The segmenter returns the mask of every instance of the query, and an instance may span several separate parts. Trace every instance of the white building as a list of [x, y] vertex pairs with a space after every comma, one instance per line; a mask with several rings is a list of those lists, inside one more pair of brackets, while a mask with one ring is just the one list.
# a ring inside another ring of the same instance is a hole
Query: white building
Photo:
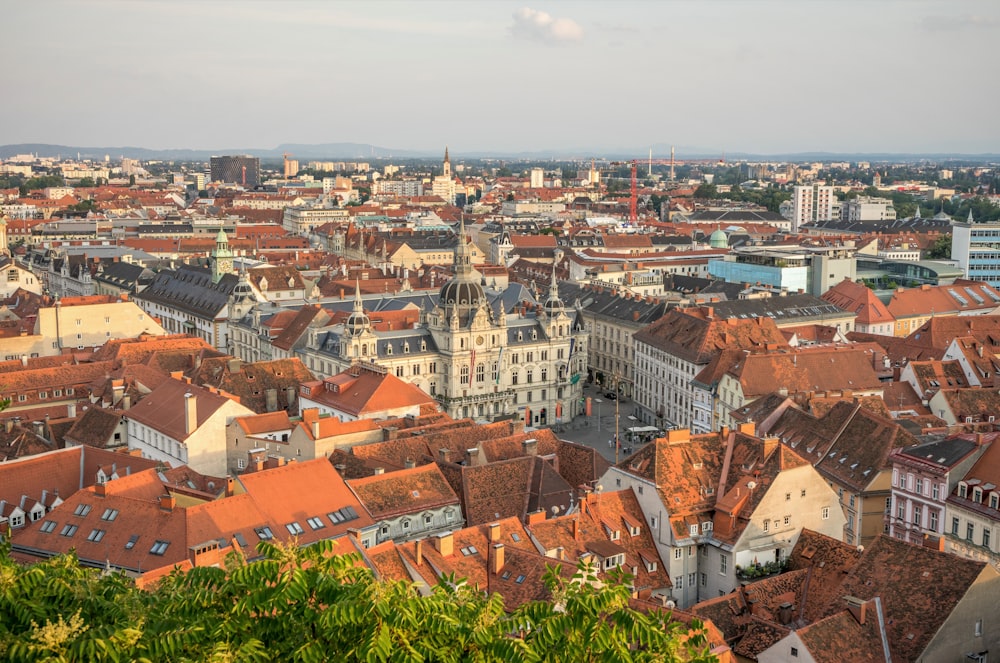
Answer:
[[792, 202], [792, 232], [797, 233], [802, 225], [813, 222], [833, 219], [837, 216], [834, 211], [837, 202], [834, 192], [834, 187], [818, 185], [794, 186]]

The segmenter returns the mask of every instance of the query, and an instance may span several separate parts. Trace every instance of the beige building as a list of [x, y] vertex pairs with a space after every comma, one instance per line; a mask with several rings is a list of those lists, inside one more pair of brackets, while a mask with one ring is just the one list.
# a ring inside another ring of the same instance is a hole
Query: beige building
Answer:
[[0, 338], [0, 357], [10, 358], [57, 355], [68, 349], [79, 350], [98, 347], [111, 339], [132, 338], [142, 335], [160, 336], [166, 334], [165, 330], [132, 301], [120, 298], [99, 298], [105, 301], [98, 303], [89, 303], [88, 299], [78, 300], [70, 298], [39, 309], [33, 333], [29, 335]]
[[178, 373], [174, 378], [162, 383], [126, 412], [128, 447], [142, 451], [143, 457], [167, 462], [174, 466], [187, 465], [197, 472], [211, 476], [224, 477], [228, 474], [227, 451], [227, 424], [234, 418], [253, 414], [252, 411], [215, 389], [203, 388], [181, 379]]
[[743, 570], [759, 564], [782, 562], [791, 552], [803, 527], [837, 537], [844, 526], [844, 515], [837, 507], [837, 495], [807, 461], [783, 446], [776, 438], [758, 438], [753, 424], [744, 424], [740, 429], [691, 437], [689, 430], [673, 430], [610, 470], [599, 481], [608, 490], [632, 489], [646, 517], [661, 558], [668, 564], [673, 585], [671, 598], [681, 607], [734, 591], [741, 584]]

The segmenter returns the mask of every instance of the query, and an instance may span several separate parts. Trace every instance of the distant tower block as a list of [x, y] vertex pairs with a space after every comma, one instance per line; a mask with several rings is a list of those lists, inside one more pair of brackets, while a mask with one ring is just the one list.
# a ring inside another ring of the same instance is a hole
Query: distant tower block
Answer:
[[544, 188], [544, 170], [541, 168], [533, 168], [530, 172], [530, 188]]

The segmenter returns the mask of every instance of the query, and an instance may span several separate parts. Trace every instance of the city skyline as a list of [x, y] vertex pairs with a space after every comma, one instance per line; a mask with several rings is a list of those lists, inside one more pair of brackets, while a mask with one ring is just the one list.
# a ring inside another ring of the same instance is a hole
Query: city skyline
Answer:
[[1000, 151], [1000, 133], [987, 130], [999, 95], [988, 83], [996, 69], [989, 45], [1000, 33], [1000, 7], [979, 1], [902, 3], [678, 2], [662, 3], [496, 2], [476, 3], [279, 3], [161, 2], [20, 3], [6, 12], [18, 27], [5, 42], [4, 51], [19, 63], [0, 74], [4, 89], [13, 90], [3, 111], [0, 143], [53, 143], [71, 145], [139, 145], [155, 149], [187, 148], [207, 150], [355, 141], [407, 151], [429, 151], [449, 143], [455, 152], [611, 151], [672, 144], [736, 153], [984, 153]]

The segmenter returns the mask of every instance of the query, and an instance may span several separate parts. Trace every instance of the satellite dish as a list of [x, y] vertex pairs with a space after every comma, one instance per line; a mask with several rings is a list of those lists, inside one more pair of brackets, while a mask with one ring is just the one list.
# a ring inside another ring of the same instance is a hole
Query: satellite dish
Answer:
[[751, 481], [747, 483], [747, 487], [751, 490], [755, 489], [757, 487], [757, 483], [755, 481]]
[[601, 484], [597, 484], [595, 488], [596, 493], [597, 492], [601, 492], [603, 489], [603, 485]]
[[857, 550], [859, 553], [863, 553], [864, 551], [864, 546], [862, 545], [858, 545], [857, 548]]
[[665, 604], [665, 608], [672, 610], [676, 607], [676, 603], [672, 600], [668, 600]]
[[551, 507], [551, 511], [553, 515], [557, 515], [559, 513], [560, 509], [559, 505], [555, 505]]

